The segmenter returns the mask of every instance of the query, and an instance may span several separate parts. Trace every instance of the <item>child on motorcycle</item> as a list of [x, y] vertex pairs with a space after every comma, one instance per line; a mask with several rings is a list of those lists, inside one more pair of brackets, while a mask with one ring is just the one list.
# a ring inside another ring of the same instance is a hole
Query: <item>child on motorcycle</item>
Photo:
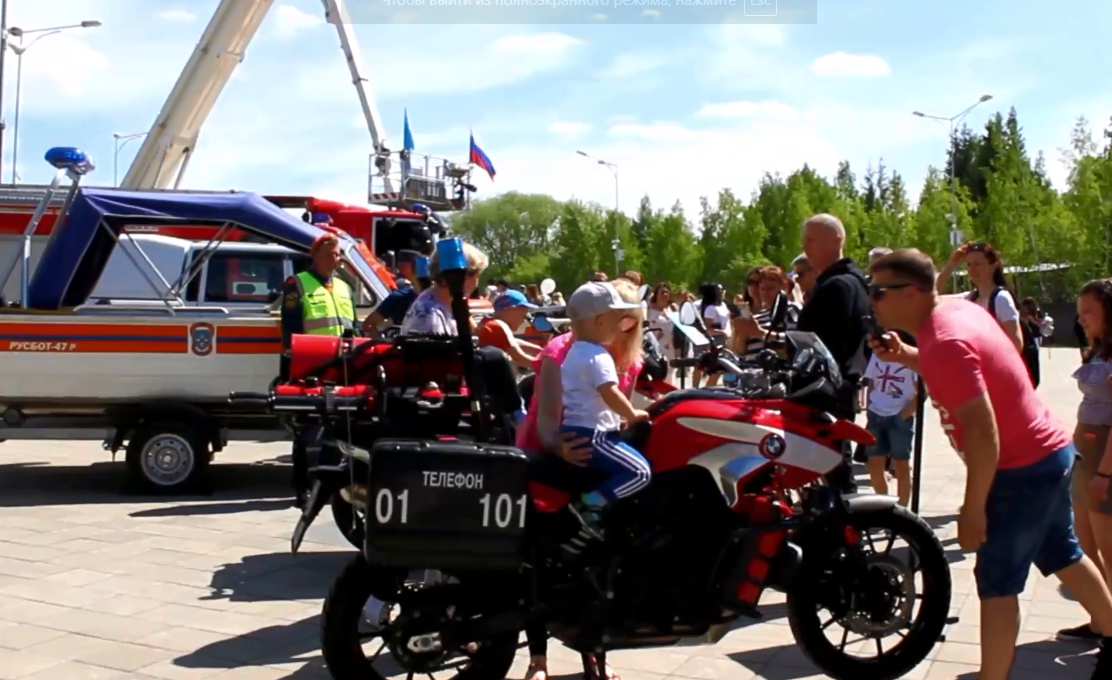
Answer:
[[584, 505], [596, 509], [641, 490], [650, 482], [650, 467], [644, 456], [618, 438], [622, 418], [629, 424], [648, 419], [648, 413], [635, 408], [618, 387], [619, 379], [614, 360], [606, 348], [623, 330], [623, 324], [638, 322], [630, 316], [630, 311], [641, 309], [639, 304], [625, 302], [611, 283], [592, 282], [583, 285], [573, 293], [568, 302], [567, 313], [572, 322], [573, 343], [562, 366], [561, 375], [563, 415], [561, 432], [590, 438], [592, 451], [588, 465], [610, 474], [600, 487], [583, 498]]

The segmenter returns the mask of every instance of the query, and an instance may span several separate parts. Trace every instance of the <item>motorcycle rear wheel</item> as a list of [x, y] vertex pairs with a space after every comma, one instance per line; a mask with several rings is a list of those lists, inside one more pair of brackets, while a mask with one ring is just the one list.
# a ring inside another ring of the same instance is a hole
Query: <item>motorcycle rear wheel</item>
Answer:
[[856, 513], [849, 516], [849, 524], [857, 530], [887, 530], [907, 543], [915, 553], [923, 581], [922, 592], [915, 593], [920, 608], [900, 641], [874, 658], [858, 658], [835, 646], [826, 636], [826, 629], [833, 621], [822, 622], [821, 607], [823, 572], [833, 555], [804, 555], [803, 572], [799, 583], [816, 585], [791, 590], [787, 597], [788, 619], [793, 635], [807, 657], [823, 672], [835, 680], [894, 680], [905, 676], [923, 661], [940, 639], [948, 618], [952, 594], [952, 583], [949, 565], [942, 545], [926, 522], [901, 506], [889, 509]]
[[[387, 575], [369, 565], [361, 554], [352, 560], [335, 581], [324, 603], [321, 619], [322, 631], [322, 654], [333, 680], [386, 680], [363, 651], [360, 624], [364, 619], [365, 604], [373, 596], [387, 603], [392, 602], [398, 591]], [[514, 661], [518, 635], [514, 632], [483, 641], [473, 653], [468, 654], [471, 663], [454, 676], [453, 680], [488, 680], [505, 678]], [[402, 666], [410, 678], [419, 675], [433, 677], [425, 671], [414, 672]]]

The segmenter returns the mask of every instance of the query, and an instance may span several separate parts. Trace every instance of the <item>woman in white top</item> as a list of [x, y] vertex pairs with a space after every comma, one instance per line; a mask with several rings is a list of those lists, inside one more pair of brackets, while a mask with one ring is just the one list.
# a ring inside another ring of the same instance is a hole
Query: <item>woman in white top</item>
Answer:
[[970, 242], [956, 249], [936, 279], [936, 291], [944, 296], [954, 270], [964, 262], [974, 289], [963, 296], [981, 306], [994, 315], [1001, 327], [1012, 340], [1017, 350], [1022, 353], [1024, 344], [1019, 311], [1014, 298], [1007, 287], [1002, 258], [994, 247], [984, 242]]
[[647, 318], [650, 329], [660, 329], [657, 333], [658, 343], [664, 358], [670, 361], [675, 359], [674, 338], [674, 325], [667, 315], [677, 310], [672, 302], [672, 291], [668, 283], [660, 283], [654, 288], [649, 301], [647, 313]]

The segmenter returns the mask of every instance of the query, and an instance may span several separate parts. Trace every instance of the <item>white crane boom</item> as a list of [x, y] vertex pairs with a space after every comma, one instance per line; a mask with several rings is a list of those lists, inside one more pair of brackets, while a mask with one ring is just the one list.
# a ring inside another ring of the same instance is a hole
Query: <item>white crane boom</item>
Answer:
[[[221, 0], [205, 31], [146, 137], [121, 184], [126, 189], [162, 189], [179, 185], [196, 146], [201, 129], [236, 68], [244, 59], [246, 50], [275, 0]], [[349, 70], [356, 88], [372, 140], [375, 157], [388, 166], [389, 157], [385, 147], [385, 134], [368, 80], [363, 74], [358, 48], [343, 0], [322, 0], [328, 22], [336, 28]]]
[[275, 0], [222, 0], [139, 150], [121, 184], [121, 188], [132, 189], [168, 188], [173, 183], [175, 187], [179, 184], [197, 141], [200, 130], [235, 69], [243, 59], [247, 47]]
[[371, 87], [369, 79], [363, 75], [363, 65], [357, 41], [351, 28], [351, 21], [346, 8], [344, 0], [322, 0], [325, 11], [326, 21], [336, 28], [347, 65], [359, 98], [361, 107], [371, 136], [375, 157], [386, 158], [389, 152], [385, 145], [386, 135]]

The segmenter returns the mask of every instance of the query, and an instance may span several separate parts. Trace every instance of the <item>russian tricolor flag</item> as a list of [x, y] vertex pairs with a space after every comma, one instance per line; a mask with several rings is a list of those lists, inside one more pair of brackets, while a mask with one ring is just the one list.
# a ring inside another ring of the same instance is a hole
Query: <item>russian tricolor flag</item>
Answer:
[[480, 147], [476, 144], [473, 133], [470, 134], [470, 151], [469, 162], [486, 171], [493, 182], [496, 173], [495, 169], [490, 159]]

